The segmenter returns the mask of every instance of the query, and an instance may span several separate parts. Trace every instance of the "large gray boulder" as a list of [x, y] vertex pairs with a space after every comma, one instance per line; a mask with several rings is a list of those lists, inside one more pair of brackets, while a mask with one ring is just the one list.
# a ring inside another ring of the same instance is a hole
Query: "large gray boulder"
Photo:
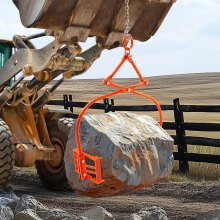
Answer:
[[102, 157], [101, 163], [103, 179], [106, 181], [99, 185], [95, 184], [88, 180], [81, 181], [78, 174], [75, 171], [73, 156], [73, 151], [76, 147], [75, 132], [75, 120], [70, 130], [70, 133], [65, 154], [65, 167], [70, 186], [76, 191], [88, 196], [95, 197], [102, 197], [125, 193], [137, 190], [157, 182], [169, 176], [171, 173], [173, 161], [173, 140], [167, 132], [161, 128], [157, 122], [152, 118], [148, 116], [142, 116], [125, 112], [114, 113], [90, 115], [86, 115], [81, 123], [81, 138], [83, 149], [86, 153], [96, 156]]
[[131, 215], [128, 219], [129, 220], [168, 220], [167, 216], [165, 211], [159, 207], [154, 206], [152, 207], [147, 207], [142, 209], [137, 213]]

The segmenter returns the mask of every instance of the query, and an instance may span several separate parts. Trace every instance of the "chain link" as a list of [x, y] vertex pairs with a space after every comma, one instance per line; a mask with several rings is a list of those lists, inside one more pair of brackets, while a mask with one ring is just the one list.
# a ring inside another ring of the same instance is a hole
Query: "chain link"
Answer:
[[128, 34], [130, 30], [130, 26], [128, 25], [130, 25], [130, 21], [129, 8], [129, 1], [131, 0], [125, 0], [125, 30], [124, 34], [127, 35]]

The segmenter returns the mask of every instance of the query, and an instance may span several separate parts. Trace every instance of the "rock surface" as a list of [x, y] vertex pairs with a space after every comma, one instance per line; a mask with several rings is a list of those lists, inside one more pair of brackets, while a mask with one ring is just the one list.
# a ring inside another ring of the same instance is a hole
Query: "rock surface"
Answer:
[[203, 213], [197, 215], [196, 220], [220, 220], [220, 209], [213, 209], [215, 210], [211, 210], [207, 212]]
[[102, 197], [126, 193], [137, 190], [157, 182], [169, 176], [172, 170], [173, 156], [173, 141], [169, 134], [159, 126], [159, 124], [152, 118], [148, 116], [141, 116], [130, 113], [122, 112], [120, 113], [114, 113], [91, 115], [86, 115], [81, 123], [81, 143], [85, 152], [91, 155], [102, 157], [101, 164], [104, 183], [97, 185], [88, 180], [81, 181], [75, 170], [72, 152], [76, 146], [75, 135], [75, 121], [71, 129], [65, 155], [65, 166], [70, 186], [75, 190], [85, 195], [93, 197]]
[[0, 188], [0, 220], [114, 220], [114, 217], [107, 211], [103, 208], [99, 206], [87, 211], [79, 216], [72, 215], [67, 212], [60, 209], [50, 209], [38, 201], [33, 197], [28, 195], [24, 195], [20, 198], [16, 196], [10, 188]]
[[25, 195], [23, 196], [19, 199], [15, 208], [15, 214], [19, 213], [25, 210], [33, 210], [35, 214], [36, 213], [40, 211], [42, 211], [49, 210], [47, 208], [33, 197], [28, 195]]
[[[4, 188], [0, 190], [0, 204], [6, 204], [4, 205], [0, 205], [0, 220], [115, 220], [114, 216], [102, 207], [98, 206], [86, 211], [79, 216], [72, 215], [65, 211], [58, 209], [50, 209], [38, 201], [34, 197], [27, 195], [23, 195], [20, 199], [13, 193], [11, 189]], [[127, 220], [167, 220], [167, 217], [165, 211], [158, 207], [151, 207], [142, 209], [137, 213], [130, 216]], [[5, 203], [6, 199], [10, 199], [10, 203]]]
[[96, 219], [103, 220], [115, 220], [115, 217], [114, 219], [113, 215], [103, 208], [99, 206], [98, 206], [94, 208], [81, 214], [82, 217], [85, 217], [91, 220], [98, 220]]
[[147, 207], [142, 209], [138, 212], [139, 213], [133, 214], [127, 219], [130, 220], [168, 220], [167, 216], [165, 211], [159, 207], [154, 206], [152, 207]]
[[[88, 211], [84, 212], [79, 216], [74, 215], [74, 213], [71, 214], [65, 211], [58, 209], [50, 209], [41, 203], [31, 196], [25, 195], [20, 198], [15, 195], [10, 188], [0, 188], [0, 216], [0, 220], [115, 220], [114, 216], [102, 207], [100, 206], [94, 207]], [[121, 208], [121, 213], [124, 213], [117, 219], [138, 220], [167, 220], [167, 216], [165, 211], [158, 207], [152, 206], [154, 207], [149, 207], [143, 208], [137, 213], [132, 214], [129, 218], [126, 214], [128, 206], [124, 211]], [[220, 220], [220, 209], [215, 209], [205, 213], [202, 213], [197, 216], [196, 220]], [[111, 200], [115, 208], [120, 205], [119, 200], [113, 198], [112, 200]], [[1, 205], [1, 204], [5, 203], [6, 199], [10, 199], [10, 202], [5, 205]], [[128, 200], [126, 200], [126, 204], [134, 206], [136, 203], [128, 203], [127, 204]], [[174, 219], [179, 219], [177, 214]], [[82, 208], [86, 210], [86, 205]], [[90, 200], [90, 206], [93, 204]], [[192, 212], [192, 216], [196, 213]], [[139, 195], [135, 193], [136, 197]], [[188, 218], [183, 217], [187, 220]], [[145, 203], [140, 203], [143, 205]], [[114, 210], [112, 208], [112, 213]]]
[[41, 216], [41, 219], [46, 220], [76, 220], [80, 219], [75, 216], [71, 215], [65, 211], [58, 209], [51, 209], [53, 210], [41, 211], [37, 213], [40, 218]]
[[1, 205], [0, 208], [0, 220], [12, 220], [14, 219], [14, 215], [13, 212], [9, 206], [7, 206]]
[[35, 210], [27, 209], [25, 210], [24, 210], [20, 212], [17, 214], [16, 213], [15, 220], [43, 220], [33, 211]]
[[0, 206], [8, 206], [12, 209], [14, 209], [16, 205], [19, 200], [19, 199], [13, 192], [11, 188], [3, 187], [1, 188], [0, 189]]

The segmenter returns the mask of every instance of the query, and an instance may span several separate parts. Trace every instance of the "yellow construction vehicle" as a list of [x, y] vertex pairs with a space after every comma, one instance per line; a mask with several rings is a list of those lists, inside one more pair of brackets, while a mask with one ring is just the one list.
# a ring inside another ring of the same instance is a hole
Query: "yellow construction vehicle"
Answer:
[[[59, 129], [58, 122], [64, 118], [70, 118], [74, 117], [71, 112], [62, 110], [52, 110], [45, 107], [55, 91], [64, 81], [87, 71], [104, 50], [109, 50], [121, 46], [121, 41], [124, 35], [124, 25], [125, 15], [124, 10], [125, 4], [124, 0], [34, 0], [13, 0], [20, 13], [21, 21], [26, 28], [34, 28], [45, 29], [45, 32], [30, 36], [15, 35], [12, 41], [0, 40], [0, 108], [0, 184], [5, 185], [9, 182], [14, 166], [23, 167], [29, 167], [35, 165], [40, 178], [46, 187], [53, 189], [62, 189], [68, 186], [63, 158], [68, 135], [65, 131]], [[175, 0], [130, 0], [130, 23], [129, 32], [135, 40], [144, 42], [153, 36], [160, 26]], [[50, 35], [55, 39], [43, 48], [37, 49], [30, 40]], [[86, 42], [89, 37], [96, 37], [96, 45], [85, 51], [80, 47], [79, 42]], [[60, 75], [60, 79], [50, 88], [45, 89], [45, 86]]]

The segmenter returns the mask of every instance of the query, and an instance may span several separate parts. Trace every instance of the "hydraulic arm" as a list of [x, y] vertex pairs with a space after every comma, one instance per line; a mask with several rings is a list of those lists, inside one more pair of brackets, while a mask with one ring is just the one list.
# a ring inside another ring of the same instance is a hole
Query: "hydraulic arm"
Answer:
[[[3, 146], [0, 150], [1, 158], [8, 161], [0, 161], [5, 166], [0, 176], [0, 182], [6, 183], [11, 175], [11, 171], [15, 163], [18, 167], [24, 167], [36, 165], [40, 178], [47, 187], [53, 189], [61, 189], [68, 185], [64, 163], [64, 155], [69, 135], [69, 128], [65, 122], [77, 118], [69, 111], [58, 109], [49, 109], [46, 105], [51, 98], [54, 92], [64, 81], [72, 78], [77, 75], [85, 73], [101, 55], [103, 51], [122, 46], [125, 48], [125, 56], [120, 64], [113, 73], [104, 81], [105, 85], [115, 87], [119, 90], [112, 95], [126, 92], [138, 95], [152, 100], [157, 106], [160, 113], [160, 120], [162, 124], [162, 115], [161, 110], [156, 100], [135, 90], [138, 86], [143, 86], [148, 83], [141, 75], [130, 55], [128, 46], [129, 40], [147, 41], [156, 33], [175, 0], [47, 0], [13, 0], [14, 4], [18, 8], [23, 25], [28, 28], [37, 28], [46, 30], [31, 36], [15, 35], [12, 41], [0, 40], [0, 123], [8, 134], [10, 146]], [[78, 149], [74, 154], [75, 158], [76, 171], [80, 174], [81, 179], [90, 179], [97, 183], [102, 183], [100, 157], [94, 157], [84, 152], [80, 144], [80, 121], [86, 109], [79, 116], [76, 132]], [[129, 61], [134, 68], [140, 79], [140, 84], [127, 87], [116, 84], [111, 80], [125, 61]], [[54, 39], [42, 48], [37, 48], [31, 40], [48, 36]], [[90, 37], [94, 37], [96, 43], [84, 52], [79, 44], [86, 42]], [[102, 98], [109, 97], [109, 94], [93, 100], [90, 104]], [[91, 160], [94, 164], [87, 163], [87, 159]], [[3, 175], [6, 170], [8, 174], [7, 178]], [[1, 136], [4, 133], [0, 133], [0, 138], [6, 138]], [[10, 151], [10, 157], [6, 154]]]

